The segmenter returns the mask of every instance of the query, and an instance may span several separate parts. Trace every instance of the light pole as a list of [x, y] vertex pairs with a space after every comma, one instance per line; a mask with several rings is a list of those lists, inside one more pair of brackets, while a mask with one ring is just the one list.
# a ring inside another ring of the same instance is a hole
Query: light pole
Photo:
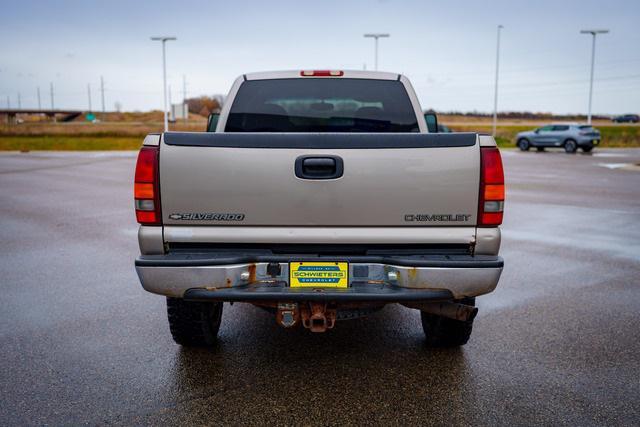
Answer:
[[167, 94], [166, 71], [166, 42], [169, 41], [176, 40], [176, 37], [159, 36], [157, 37], [151, 37], [151, 40], [156, 41], [162, 41], [162, 52], [163, 74], [163, 100], [164, 106], [163, 110], [164, 114], [164, 131], [167, 132], [168, 130], [168, 123], [167, 100]]
[[588, 106], [588, 124], [591, 124], [592, 120], [592, 116], [591, 112], [592, 106], [593, 79], [594, 75], [594, 66], [595, 52], [596, 34], [605, 34], [610, 31], [606, 29], [589, 29], [587, 30], [581, 30], [580, 33], [583, 34], [592, 34], [592, 51], [591, 58], [590, 81], [589, 97]]
[[91, 113], [92, 109], [91, 94], [91, 90], [90, 83], [87, 84], [88, 103], [88, 108], [89, 108], [88, 112]]
[[101, 97], [101, 103], [103, 116], [102, 120], [104, 120], [105, 107], [104, 86], [104, 81], [103, 76], [100, 76]]
[[375, 42], [374, 47], [375, 51], [374, 62], [374, 70], [377, 71], [378, 69], [378, 39], [381, 38], [386, 38], [390, 37], [390, 35], [385, 33], [370, 33], [368, 34], [364, 34], [365, 39], [366, 38], [374, 38]]
[[503, 25], [497, 25], [497, 37], [496, 60], [495, 82], [494, 95], [493, 123], [493, 130], [492, 134], [495, 138], [497, 130], [497, 114], [498, 92], [499, 70], [500, 44], [500, 40], [501, 30], [504, 28]]

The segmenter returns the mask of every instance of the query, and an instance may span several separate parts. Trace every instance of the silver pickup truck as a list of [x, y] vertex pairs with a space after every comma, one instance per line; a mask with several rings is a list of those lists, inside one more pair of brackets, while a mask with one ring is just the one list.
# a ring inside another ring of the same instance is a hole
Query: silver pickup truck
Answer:
[[504, 181], [501, 156], [492, 137], [468, 133], [431, 134], [411, 84], [405, 76], [391, 73], [322, 70], [255, 73], [241, 76], [235, 81], [219, 116], [210, 118], [209, 131], [200, 133], [165, 132], [146, 136], [137, 161], [134, 193], [141, 255], [134, 262], [143, 289], [167, 297], [168, 318], [173, 340], [182, 345], [214, 345], [225, 302], [248, 302], [273, 312], [279, 325], [289, 328], [301, 325], [314, 333], [333, 328], [336, 321], [365, 316], [392, 302], [420, 310], [427, 343], [432, 346], [458, 346], [468, 342], [476, 312], [475, 297], [495, 290], [504, 265], [498, 254], [504, 203]]

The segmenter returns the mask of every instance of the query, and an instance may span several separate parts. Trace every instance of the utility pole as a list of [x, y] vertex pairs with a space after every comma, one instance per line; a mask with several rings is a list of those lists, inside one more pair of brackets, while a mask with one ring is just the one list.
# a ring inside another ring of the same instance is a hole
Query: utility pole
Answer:
[[169, 119], [171, 119], [171, 110], [172, 106], [171, 91], [171, 85], [168, 85], [168, 95], [169, 113]]
[[164, 132], [168, 131], [168, 122], [167, 99], [167, 93], [166, 70], [166, 42], [169, 41], [177, 40], [177, 37], [160, 36], [156, 37], [151, 37], [151, 40], [156, 41], [162, 41], [162, 54], [163, 76], [163, 81], [164, 103]]
[[[103, 76], [100, 76], [101, 97], [101, 102], [102, 110], [103, 116], [105, 112], [105, 106], [104, 87], [104, 81]], [[104, 116], [103, 119], [104, 121]]]
[[188, 110], [187, 104], [186, 91], [187, 84], [186, 83], [186, 75], [183, 74], [183, 100], [182, 104], [183, 104], [182, 108], [183, 120], [185, 124], [187, 121], [187, 116], [188, 112], [185, 110]]
[[50, 92], [51, 108], [53, 111], [54, 107], [54, 89], [53, 82], [50, 82]]
[[186, 77], [183, 73], [183, 104], [187, 103], [186, 102]]
[[41, 97], [40, 88], [38, 85], [37, 90], [37, 94], [38, 110], [41, 110]]
[[6, 98], [7, 100], [7, 109], [11, 109], [10, 97], [8, 94]]
[[386, 38], [390, 37], [390, 34], [382, 33], [370, 33], [368, 34], [364, 34], [365, 39], [366, 38], [374, 38], [375, 43], [374, 44], [374, 70], [377, 71], [378, 69], [378, 39], [381, 38]]
[[91, 112], [92, 110], [91, 93], [90, 83], [87, 84], [88, 102], [88, 111]]
[[588, 124], [592, 124], [592, 98], [593, 90], [594, 68], [595, 55], [596, 37], [597, 34], [605, 34], [610, 31], [607, 29], [591, 29], [587, 30], [581, 30], [580, 33], [583, 34], [592, 34], [592, 51], [591, 58], [590, 79], [590, 83], [588, 105]]
[[16, 108], [21, 109], [21, 95], [19, 91], [17, 94], [17, 101], [18, 107]]
[[500, 41], [501, 29], [504, 28], [502, 25], [498, 25], [497, 30], [497, 37], [496, 60], [495, 87], [494, 94], [493, 124], [493, 130], [492, 134], [495, 138], [497, 130], [497, 114], [498, 92], [499, 70], [500, 46]]

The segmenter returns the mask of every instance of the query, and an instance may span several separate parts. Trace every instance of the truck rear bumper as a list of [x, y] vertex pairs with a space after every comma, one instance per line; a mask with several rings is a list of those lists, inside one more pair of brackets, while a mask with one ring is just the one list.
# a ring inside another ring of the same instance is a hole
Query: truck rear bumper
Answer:
[[[494, 291], [503, 269], [502, 257], [461, 255], [381, 256], [352, 256], [340, 257], [275, 255], [263, 256], [239, 256], [200, 254], [141, 255], [135, 262], [137, 273], [144, 289], [152, 293], [189, 299], [225, 301], [271, 301], [398, 302], [440, 300], [477, 296]], [[345, 289], [327, 288], [289, 288], [289, 261], [335, 261], [349, 262], [349, 287]]]

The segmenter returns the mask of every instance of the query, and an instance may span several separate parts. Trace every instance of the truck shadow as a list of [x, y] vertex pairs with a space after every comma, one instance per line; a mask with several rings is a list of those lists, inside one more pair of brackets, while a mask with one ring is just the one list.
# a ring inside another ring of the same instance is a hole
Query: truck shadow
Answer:
[[[173, 376], [175, 384], [175, 411], [205, 411], [216, 416], [216, 421], [236, 422], [247, 417], [247, 411], [278, 412], [278, 422], [299, 423], [313, 415], [313, 423], [329, 423], [338, 415], [359, 423], [374, 420], [368, 418], [373, 410], [377, 421], [398, 422], [394, 414], [421, 417], [444, 406], [455, 409], [454, 413], [447, 413], [447, 419], [466, 423], [472, 411], [473, 380], [463, 349], [430, 349], [425, 346], [418, 312], [397, 306], [389, 306], [368, 318], [339, 322], [335, 329], [323, 334], [313, 334], [304, 329], [286, 330], [276, 325], [271, 315], [249, 306], [233, 307], [225, 313], [230, 317], [223, 321], [220, 343], [212, 350], [178, 349]], [[225, 404], [230, 398], [234, 405]]]

